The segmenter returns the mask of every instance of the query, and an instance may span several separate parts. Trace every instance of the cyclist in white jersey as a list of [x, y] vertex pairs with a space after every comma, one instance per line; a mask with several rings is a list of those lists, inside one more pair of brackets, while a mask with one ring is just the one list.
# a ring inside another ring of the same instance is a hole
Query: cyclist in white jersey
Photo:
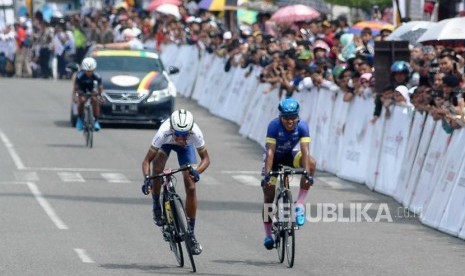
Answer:
[[[186, 171], [183, 172], [184, 183], [186, 192], [186, 213], [191, 230], [190, 237], [194, 246], [193, 253], [197, 255], [201, 253], [202, 249], [201, 245], [197, 242], [194, 232], [197, 205], [196, 188], [195, 183], [199, 181], [200, 177], [199, 175], [206, 170], [210, 163], [210, 159], [205, 144], [202, 132], [198, 126], [194, 121], [193, 115], [188, 111], [184, 109], [180, 109], [173, 112], [169, 119], [163, 122], [154, 137], [151, 146], [146, 155], [142, 164], [143, 173], [146, 180], [142, 188], [144, 195], [149, 193], [149, 185], [154, 187], [151, 189], [153, 201], [153, 217], [154, 221], [157, 226], [162, 226], [164, 222], [161, 211], [160, 200], [161, 179], [155, 179], [152, 186], [147, 177], [151, 175], [150, 166], [152, 162], [152, 174], [162, 173], [164, 169], [171, 150], [177, 153], [179, 166], [190, 164], [195, 168], [192, 172]], [[197, 163], [194, 147], [196, 149], [201, 160], [197, 167], [193, 166]]]

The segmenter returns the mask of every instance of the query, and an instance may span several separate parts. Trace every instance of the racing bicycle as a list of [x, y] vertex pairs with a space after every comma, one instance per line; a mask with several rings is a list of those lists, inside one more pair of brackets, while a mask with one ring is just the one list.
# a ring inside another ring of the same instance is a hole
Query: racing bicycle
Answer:
[[297, 169], [286, 167], [280, 164], [277, 171], [273, 171], [269, 172], [269, 176], [278, 177], [278, 181], [279, 183], [276, 188], [276, 193], [274, 203], [274, 210], [272, 232], [275, 238], [275, 247], [277, 250], [279, 262], [283, 263], [286, 254], [287, 257], [288, 265], [291, 269], [294, 265], [295, 251], [295, 232], [298, 228], [295, 222], [294, 205], [291, 191], [289, 187], [290, 176], [297, 174], [308, 176], [308, 174], [306, 170], [299, 168]]
[[93, 138], [95, 119], [93, 111], [92, 100], [92, 96], [96, 93], [85, 93], [84, 95], [86, 99], [84, 105], [84, 126], [83, 133], [85, 138], [86, 144], [87, 147], [92, 148], [93, 146]]
[[173, 252], [180, 267], [184, 267], [184, 259], [183, 250], [181, 245], [184, 241], [185, 246], [192, 268], [193, 272], [196, 272], [196, 268], [192, 252], [193, 245], [189, 236], [191, 230], [187, 220], [185, 209], [182, 201], [180, 197], [176, 192], [175, 188], [176, 184], [176, 179], [173, 174], [187, 170], [192, 171], [193, 169], [189, 164], [175, 170], [165, 169], [162, 173], [147, 177], [148, 179], [163, 178], [162, 191], [162, 213], [165, 222], [161, 229], [164, 240], [169, 243], [171, 251]]

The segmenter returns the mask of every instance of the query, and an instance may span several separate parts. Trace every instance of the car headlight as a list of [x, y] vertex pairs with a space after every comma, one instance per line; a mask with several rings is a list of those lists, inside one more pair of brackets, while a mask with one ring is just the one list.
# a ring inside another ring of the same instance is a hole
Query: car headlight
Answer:
[[165, 89], [157, 90], [152, 91], [151, 95], [146, 100], [148, 103], [153, 102], [159, 101], [167, 97], [171, 96], [175, 97], [176, 95], [176, 89], [172, 83], [171, 84], [171, 81]]

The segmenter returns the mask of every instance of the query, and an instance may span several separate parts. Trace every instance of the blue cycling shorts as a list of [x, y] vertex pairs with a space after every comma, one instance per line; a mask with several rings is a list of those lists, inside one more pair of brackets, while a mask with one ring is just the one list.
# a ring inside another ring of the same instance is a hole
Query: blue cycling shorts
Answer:
[[197, 161], [194, 148], [192, 145], [188, 145], [187, 147], [183, 147], [178, 145], [170, 144], [164, 144], [161, 146], [161, 150], [168, 156], [172, 150], [176, 152], [177, 154], [179, 166], [182, 166], [188, 164], [195, 164], [198, 162]]

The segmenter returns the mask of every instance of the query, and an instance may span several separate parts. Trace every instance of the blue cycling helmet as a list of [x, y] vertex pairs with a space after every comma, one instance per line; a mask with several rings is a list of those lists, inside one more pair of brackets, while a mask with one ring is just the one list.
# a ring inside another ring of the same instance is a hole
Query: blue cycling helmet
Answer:
[[408, 74], [409, 72], [409, 66], [407, 62], [403, 61], [395, 61], [392, 65], [390, 69], [391, 69], [391, 73], [404, 73]]
[[279, 113], [280, 111], [280, 116], [297, 116], [299, 112], [299, 103], [293, 98], [286, 98], [281, 101], [278, 107]]

